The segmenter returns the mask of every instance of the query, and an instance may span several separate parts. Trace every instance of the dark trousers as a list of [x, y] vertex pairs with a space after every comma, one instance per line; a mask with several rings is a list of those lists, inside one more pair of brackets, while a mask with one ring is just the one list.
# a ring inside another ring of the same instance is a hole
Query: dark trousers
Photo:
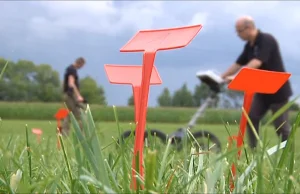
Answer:
[[[284, 102], [274, 103], [270, 103], [260, 95], [256, 94], [254, 97], [249, 115], [251, 121], [258, 135], [259, 133], [259, 123], [261, 119], [262, 119], [269, 109], [272, 111], [272, 114], [276, 113], [276, 112], [284, 106], [288, 101], [288, 100], [282, 101]], [[281, 141], [285, 141], [288, 137], [290, 132], [290, 125], [288, 119], [288, 110], [286, 110], [286, 111], [276, 118], [273, 122], [274, 128], [275, 126], [276, 132], [278, 136], [281, 136]], [[247, 128], [249, 141], [249, 145], [251, 148], [255, 148], [257, 144], [257, 140], [252, 130], [248, 124]]]
[[[64, 94], [63, 98], [65, 103], [66, 103], [67, 108], [73, 113], [76, 119], [79, 123], [80, 127], [81, 126], [81, 122], [80, 109], [78, 105], [77, 106], [78, 102], [77, 103], [76, 99], [75, 95], [72, 95]], [[66, 136], [69, 135], [70, 127], [70, 115], [68, 115], [64, 120], [62, 126], [62, 134]]]

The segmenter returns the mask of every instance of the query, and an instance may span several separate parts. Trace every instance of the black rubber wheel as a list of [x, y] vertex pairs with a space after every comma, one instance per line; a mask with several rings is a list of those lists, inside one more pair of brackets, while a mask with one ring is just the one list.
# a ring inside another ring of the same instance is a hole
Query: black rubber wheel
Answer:
[[[212, 146], [211, 151], [218, 153], [222, 151], [221, 150], [222, 148], [221, 143], [217, 137], [211, 132], [203, 130], [200, 131], [199, 131], [192, 133], [192, 134], [197, 141], [197, 138], [205, 138], [206, 140], [205, 144], [206, 143], [209, 143], [210, 146]], [[201, 144], [200, 142], [200, 147], [201, 145], [203, 146], [202, 142]], [[203, 151], [207, 151], [209, 150], [205, 150]], [[206, 147], [205, 145], [204, 147]]]
[[[161, 142], [165, 144], [167, 140], [167, 138], [166, 134], [159, 130], [155, 129], [150, 129], [152, 130], [146, 130], [144, 134], [144, 141], [147, 137], [148, 138], [149, 133], [150, 131], [150, 135], [154, 137], [158, 137], [161, 141]], [[134, 131], [128, 130], [124, 132], [123, 131], [123, 135], [122, 133], [121, 136], [122, 140], [124, 140], [129, 137], [130, 137], [131, 133], [133, 135], [135, 135], [135, 129]], [[119, 138], [117, 142], [119, 145]]]

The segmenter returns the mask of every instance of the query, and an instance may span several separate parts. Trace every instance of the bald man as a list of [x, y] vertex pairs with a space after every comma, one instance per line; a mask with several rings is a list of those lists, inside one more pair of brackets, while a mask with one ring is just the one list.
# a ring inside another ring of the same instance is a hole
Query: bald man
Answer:
[[[246, 67], [279, 72], [285, 72], [285, 68], [282, 59], [279, 47], [276, 39], [271, 34], [263, 32], [256, 28], [255, 24], [252, 18], [248, 16], [245, 16], [238, 19], [235, 26], [237, 34], [242, 40], [247, 41], [242, 52], [237, 59], [235, 63], [230, 66], [222, 75], [223, 79], [230, 81], [231, 77], [239, 71], [241, 67]], [[258, 134], [259, 130], [259, 123], [269, 109], [271, 110], [273, 114], [276, 112], [286, 104], [292, 94], [292, 90], [289, 80], [274, 94], [255, 94], [249, 116]], [[278, 136], [281, 136], [281, 140], [284, 141], [288, 138], [290, 131], [290, 127], [288, 119], [288, 110], [279, 116], [273, 123], [277, 131], [276, 132]], [[247, 128], [250, 148], [255, 148], [257, 144], [256, 138], [252, 130], [249, 126]], [[257, 79], [254, 76], [253, 79]]]

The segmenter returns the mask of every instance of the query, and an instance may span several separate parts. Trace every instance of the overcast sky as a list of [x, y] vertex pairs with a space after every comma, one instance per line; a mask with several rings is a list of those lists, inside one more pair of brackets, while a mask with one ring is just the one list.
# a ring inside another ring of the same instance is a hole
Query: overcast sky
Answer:
[[300, 88], [295, 85], [300, 82], [300, 70], [299, 66], [300, 58], [300, 2], [296, 1], [287, 2], [257, 1], [250, 2], [240, 1], [144, 1], [61, 1], [0, 1], [0, 56], [14, 60], [23, 59], [31, 60], [38, 64], [47, 63], [51, 65], [63, 75], [64, 68], [71, 63], [79, 56], [85, 57], [87, 61], [86, 67], [79, 72], [81, 77], [88, 75], [93, 77], [100, 84], [104, 86], [109, 105], [125, 105], [132, 92], [130, 86], [124, 85], [113, 85], [109, 83], [104, 70], [104, 64], [128, 64], [141, 65], [142, 59], [142, 53], [120, 53], [120, 49], [138, 30], [149, 29], [175, 27], [198, 24], [204, 25], [202, 29], [187, 47], [180, 49], [165, 51], [159, 51], [156, 57], [155, 64], [163, 81], [162, 85], [151, 86], [149, 101], [149, 106], [155, 106], [157, 97], [165, 86], [173, 92], [182, 86], [185, 81], [188, 85], [189, 89], [193, 91], [195, 86], [199, 82], [195, 76], [196, 71], [201, 70], [213, 69], [222, 72], [234, 61], [240, 53], [244, 43], [236, 36], [234, 25], [236, 18], [242, 15], [250, 15], [254, 18], [259, 29], [273, 34], [279, 42], [286, 68], [292, 75], [291, 80], [295, 94], [300, 93]]

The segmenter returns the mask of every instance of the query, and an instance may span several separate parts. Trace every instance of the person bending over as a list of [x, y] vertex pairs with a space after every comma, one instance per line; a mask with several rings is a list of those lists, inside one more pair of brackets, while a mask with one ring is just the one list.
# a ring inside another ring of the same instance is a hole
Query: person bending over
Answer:
[[[78, 57], [75, 62], [67, 67], [65, 71], [64, 77], [63, 88], [63, 95], [64, 103], [65, 101], [67, 107], [74, 115], [80, 126], [81, 126], [80, 111], [80, 107], [77, 105], [85, 100], [82, 96], [81, 97], [79, 86], [79, 77], [77, 71], [85, 65], [85, 59], [82, 57]], [[64, 121], [63, 123], [62, 132], [65, 136], [69, 134], [70, 126], [70, 116], [68, 116]]]
[[[286, 72], [277, 41], [271, 34], [264, 32], [256, 28], [255, 23], [250, 16], [244, 16], [237, 19], [235, 27], [238, 35], [242, 40], [246, 41], [244, 48], [234, 64], [231, 65], [222, 75], [223, 79], [229, 82], [232, 78], [233, 75], [239, 71], [241, 67], [255, 68], [265, 70], [280, 72]], [[249, 116], [258, 134], [259, 134], [259, 122], [270, 108], [273, 114], [285, 105], [289, 101], [289, 97], [292, 96], [292, 90], [289, 80], [274, 94], [255, 94]], [[290, 133], [290, 126], [288, 120], [288, 111], [284, 111], [273, 123], [277, 130], [276, 132], [278, 136], [281, 136], [281, 140], [286, 141]], [[252, 130], [248, 124], [247, 128], [250, 148], [254, 149], [257, 145], [257, 140]], [[254, 77], [251, 79], [260, 79]]]

